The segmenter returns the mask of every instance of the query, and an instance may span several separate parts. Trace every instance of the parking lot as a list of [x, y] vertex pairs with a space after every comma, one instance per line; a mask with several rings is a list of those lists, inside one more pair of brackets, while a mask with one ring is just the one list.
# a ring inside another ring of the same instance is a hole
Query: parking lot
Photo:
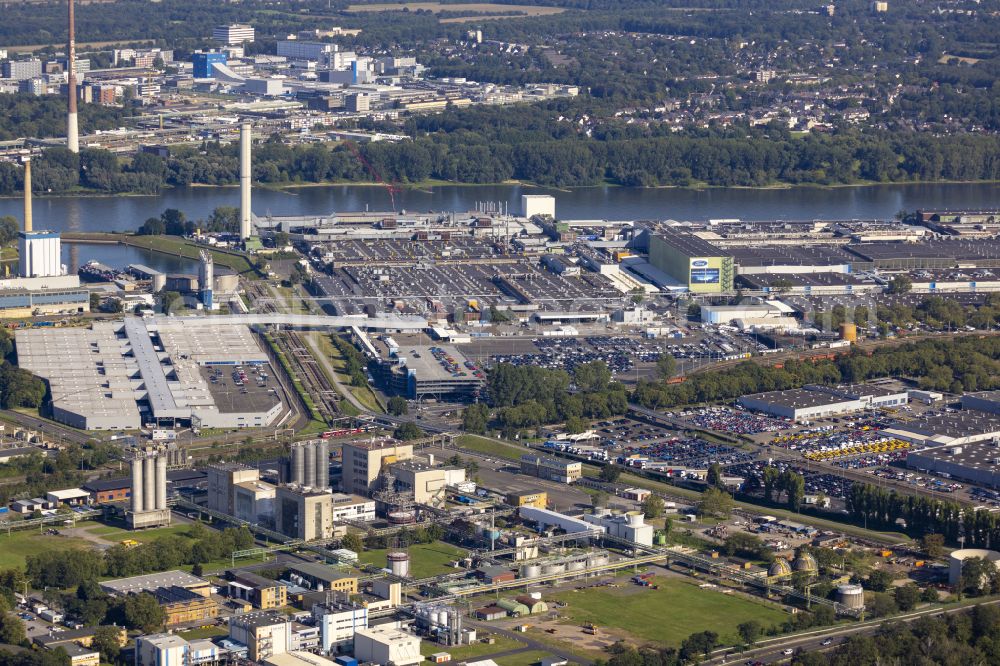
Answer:
[[667, 416], [689, 423], [693, 426], [719, 432], [744, 435], [777, 432], [795, 427], [793, 423], [784, 419], [771, 417], [736, 408], [721, 406], [667, 413]]
[[213, 398], [220, 412], [226, 413], [249, 412], [262, 412], [268, 410], [280, 401], [280, 391], [278, 382], [274, 379], [272, 368], [267, 364], [258, 366], [201, 366], [201, 373], [208, 383]]

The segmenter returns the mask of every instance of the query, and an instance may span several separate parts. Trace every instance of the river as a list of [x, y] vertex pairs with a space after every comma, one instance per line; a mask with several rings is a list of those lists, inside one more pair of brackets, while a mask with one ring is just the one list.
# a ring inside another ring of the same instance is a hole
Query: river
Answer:
[[[889, 219], [901, 209], [935, 208], [968, 209], [1000, 207], [1000, 183], [969, 184], [917, 184], [827, 188], [805, 187], [778, 189], [655, 189], [600, 187], [559, 190], [512, 185], [474, 186], [442, 186], [425, 189], [407, 189], [396, 195], [397, 207], [413, 211], [472, 210], [478, 202], [503, 202], [513, 214], [519, 211], [521, 194], [553, 194], [556, 198], [556, 213], [560, 219], [599, 219], [622, 220], [658, 219], [703, 220], [716, 218], [767, 219]], [[34, 227], [66, 231], [118, 231], [135, 229], [147, 218], [159, 215], [166, 207], [183, 210], [190, 219], [205, 219], [216, 206], [239, 204], [238, 188], [195, 187], [169, 190], [158, 196], [82, 197], [36, 197], [34, 203]], [[343, 185], [271, 190], [256, 187], [252, 206], [257, 215], [325, 214], [335, 211], [386, 210], [390, 207], [388, 195], [381, 186]], [[14, 198], [0, 199], [0, 215], [22, 216], [21, 200]], [[95, 258], [115, 266], [124, 262], [111, 259], [124, 253], [109, 250], [105, 252], [88, 252], [84, 260]], [[147, 263], [156, 261], [146, 254]]]

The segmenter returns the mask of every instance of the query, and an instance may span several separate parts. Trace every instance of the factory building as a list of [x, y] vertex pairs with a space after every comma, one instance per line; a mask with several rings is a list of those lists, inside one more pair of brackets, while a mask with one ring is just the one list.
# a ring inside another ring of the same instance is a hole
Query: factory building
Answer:
[[313, 605], [311, 613], [316, 626], [320, 628], [320, 646], [323, 652], [329, 653], [348, 652], [353, 651], [355, 634], [358, 630], [367, 629], [369, 625], [368, 608], [363, 605], [344, 601], [329, 600], [325, 603]]
[[582, 477], [582, 462], [549, 457], [540, 456], [533, 454], [522, 454], [520, 461], [521, 473], [561, 483], [572, 483]]
[[984, 442], [991, 442], [1000, 437], [1000, 416], [987, 412], [969, 409], [965, 409], [955, 412], [924, 413], [918, 418], [905, 421], [896, 421], [889, 424], [882, 430], [885, 435], [908, 442], [921, 447], [959, 446]]
[[274, 503], [275, 525], [277, 531], [290, 537], [305, 540], [328, 539], [334, 536], [334, 527], [331, 494], [328, 490], [318, 490], [306, 487], [292, 485], [290, 486], [280, 486], [276, 489]]
[[376, 488], [378, 478], [383, 466], [411, 459], [413, 455], [413, 446], [391, 439], [384, 439], [370, 442], [345, 442], [342, 448], [342, 487], [344, 492], [369, 497]]
[[151, 634], [137, 636], [134, 655], [135, 666], [193, 666], [222, 663], [228, 655], [227, 650], [206, 639], [188, 641], [174, 634]]
[[332, 567], [317, 563], [297, 563], [289, 565], [289, 577], [292, 583], [321, 592], [334, 592], [346, 595], [353, 595], [358, 593], [358, 577], [343, 573]]
[[906, 464], [908, 468], [959, 480], [990, 488], [1000, 488], [1000, 447], [995, 440], [929, 448], [907, 453]]
[[231, 573], [231, 578], [228, 583], [228, 597], [248, 600], [256, 609], [267, 610], [281, 608], [287, 604], [287, 585], [251, 572], [237, 570]]
[[132, 451], [131, 457], [131, 477], [130, 510], [126, 512], [127, 521], [132, 529], [169, 525], [171, 521], [171, 511], [167, 504], [167, 457], [165, 449], [160, 447], [151, 447]]
[[521, 206], [522, 216], [529, 219], [535, 216], [547, 216], [555, 219], [555, 197], [550, 195], [521, 195]]
[[234, 504], [234, 514], [237, 519], [252, 522], [262, 521], [271, 522], [274, 518], [274, 507], [276, 496], [276, 487], [266, 482], [258, 480], [236, 483], [233, 488]]
[[378, 378], [390, 393], [416, 399], [432, 397], [441, 400], [464, 400], [473, 397], [485, 384], [484, 376], [462, 353], [452, 346], [431, 347], [425, 346], [415, 346], [407, 349], [407, 354], [395, 353], [394, 358], [382, 359], [377, 370]]
[[795, 421], [801, 421], [836, 416], [863, 410], [867, 406], [863, 400], [856, 398], [842, 397], [823, 391], [803, 389], [792, 389], [754, 394], [740, 397], [738, 403], [748, 409]]
[[518, 509], [518, 516], [523, 520], [537, 524], [540, 531], [553, 527], [561, 529], [567, 533], [588, 532], [604, 532], [605, 528], [601, 525], [591, 523], [584, 519], [570, 516], [552, 510], [529, 507], [522, 507]]
[[367, 629], [362, 629], [356, 632], [354, 642], [354, 655], [359, 663], [393, 664], [395, 666], [415, 666], [425, 660], [420, 651], [420, 637], [386, 626], [380, 626]]
[[651, 235], [649, 239], [649, 262], [655, 268], [669, 276], [688, 289], [689, 293], [704, 294], [729, 292], [733, 290], [735, 273], [733, 257], [706, 241], [692, 234], [665, 227], [661, 232]]
[[466, 472], [464, 468], [454, 467], [437, 467], [409, 460], [392, 465], [392, 471], [395, 477], [397, 490], [413, 494], [414, 503], [435, 506], [443, 506], [446, 500], [446, 488], [465, 482]]
[[359, 522], [373, 522], [376, 518], [376, 501], [360, 496], [341, 493], [333, 493], [331, 497], [333, 508], [333, 519], [335, 524], [354, 521]]
[[601, 527], [605, 533], [611, 536], [642, 545], [651, 547], [653, 543], [654, 527], [645, 523], [642, 513], [637, 511], [621, 514], [612, 513], [609, 509], [599, 509], [592, 514], [584, 515], [584, 521], [590, 524]]
[[47, 381], [51, 390], [53, 419], [77, 428], [90, 430], [135, 429], [148, 423], [170, 426], [180, 423], [202, 428], [228, 428], [263, 427], [275, 424], [285, 412], [280, 396], [265, 384], [246, 382], [238, 397], [211, 380], [213, 372], [231, 371], [234, 366], [267, 366], [268, 358], [247, 326], [208, 327], [183, 318], [147, 318], [127, 317], [121, 322], [96, 322], [89, 328], [57, 328], [21, 330], [15, 338], [20, 366]]
[[234, 491], [237, 484], [259, 480], [259, 470], [239, 463], [218, 463], [220, 464], [209, 465], [206, 470], [208, 486], [207, 501], [206, 505], [208, 509], [235, 516], [235, 500]]
[[216, 309], [213, 298], [214, 274], [214, 261], [212, 255], [204, 250], [199, 253], [200, 258], [199, 271], [199, 299], [206, 310]]
[[961, 402], [963, 410], [976, 410], [987, 413], [1000, 415], [1000, 391], [981, 391], [962, 395]]
[[291, 648], [292, 638], [291, 619], [284, 615], [273, 611], [259, 611], [229, 617], [229, 638], [248, 647], [247, 657], [250, 661], [259, 662], [270, 657], [286, 653]]

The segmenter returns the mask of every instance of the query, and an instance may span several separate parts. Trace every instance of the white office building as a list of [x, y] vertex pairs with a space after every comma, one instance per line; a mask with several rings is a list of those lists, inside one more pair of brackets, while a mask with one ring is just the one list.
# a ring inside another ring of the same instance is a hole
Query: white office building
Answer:
[[218, 26], [213, 29], [212, 39], [226, 45], [238, 45], [254, 42], [255, 36], [255, 32], [252, 26], [245, 24], [234, 24], [230, 25]]
[[312, 616], [320, 632], [320, 645], [324, 653], [332, 653], [352, 650], [356, 632], [368, 628], [368, 609], [363, 606], [347, 603], [332, 601], [327, 603], [314, 605], [312, 609]]
[[386, 626], [357, 630], [354, 640], [355, 644], [354, 655], [359, 663], [394, 664], [394, 666], [415, 666], [421, 663], [426, 659], [420, 654], [420, 637]]
[[277, 42], [277, 55], [295, 60], [307, 60], [318, 61], [328, 57], [328, 55], [337, 51], [337, 47], [335, 44], [319, 42], [292, 40], [281, 40]]

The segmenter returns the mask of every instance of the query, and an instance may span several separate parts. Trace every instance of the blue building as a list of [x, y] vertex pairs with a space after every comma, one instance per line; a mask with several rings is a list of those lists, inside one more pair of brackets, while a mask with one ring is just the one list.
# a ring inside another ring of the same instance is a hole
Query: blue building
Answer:
[[223, 65], [227, 64], [226, 54], [217, 52], [197, 52], [192, 55], [193, 73], [193, 77], [197, 79], [214, 78], [213, 65], [217, 63]]

